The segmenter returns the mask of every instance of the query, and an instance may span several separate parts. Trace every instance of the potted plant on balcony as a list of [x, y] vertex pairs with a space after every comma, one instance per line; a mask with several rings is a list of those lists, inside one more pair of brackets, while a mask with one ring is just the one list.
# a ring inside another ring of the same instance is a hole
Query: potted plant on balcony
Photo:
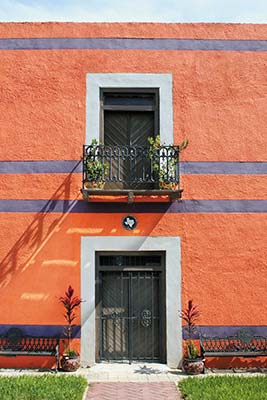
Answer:
[[65, 334], [67, 337], [67, 344], [61, 359], [61, 367], [63, 371], [68, 372], [72, 372], [77, 370], [80, 366], [80, 360], [78, 352], [74, 349], [71, 349], [71, 342], [72, 332], [75, 325], [73, 323], [76, 317], [75, 310], [81, 304], [82, 300], [78, 297], [74, 295], [74, 289], [69, 285], [68, 289], [63, 296], [59, 298], [59, 302], [63, 305], [65, 310], [64, 317], [67, 322], [67, 325], [65, 329]]
[[108, 164], [104, 160], [103, 156], [99, 148], [99, 144], [97, 140], [93, 139], [90, 146], [89, 145], [89, 150], [85, 160], [86, 179], [84, 184], [85, 188], [102, 189], [104, 185], [104, 178], [108, 170]]
[[190, 375], [196, 375], [202, 373], [204, 370], [204, 361], [199, 352], [193, 340], [194, 335], [196, 332], [196, 323], [200, 315], [197, 305], [193, 305], [193, 300], [189, 300], [187, 308], [183, 309], [180, 313], [180, 318], [187, 323], [185, 328], [187, 332], [188, 338], [185, 345], [185, 351], [182, 365], [184, 372]]
[[171, 148], [169, 150], [162, 148], [160, 141], [160, 134], [155, 137], [148, 137], [149, 149], [149, 157], [152, 162], [152, 169], [155, 175], [158, 180], [160, 189], [171, 190], [178, 190], [178, 185], [176, 177], [176, 167], [179, 160], [178, 154], [187, 147], [189, 142], [188, 140], [181, 142], [178, 146], [179, 152], [177, 152], [171, 145], [165, 146]]

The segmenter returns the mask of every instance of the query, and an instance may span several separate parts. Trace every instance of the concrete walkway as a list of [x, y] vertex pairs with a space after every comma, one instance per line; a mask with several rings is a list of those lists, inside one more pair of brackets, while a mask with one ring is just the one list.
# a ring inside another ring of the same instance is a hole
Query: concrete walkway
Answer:
[[176, 384], [178, 380], [185, 376], [178, 370], [170, 370], [167, 366], [162, 364], [138, 363], [128, 364], [110, 363], [100, 363], [88, 369], [81, 369], [79, 373], [86, 377], [91, 386], [87, 393], [85, 400], [163, 400], [180, 400], [181, 398], [178, 392]]
[[185, 377], [181, 370], [176, 370], [168, 368], [166, 365], [153, 363], [132, 363], [131, 365], [127, 363], [99, 363], [90, 368], [81, 368], [78, 373], [82, 375], [90, 382], [144, 382], [148, 383], [155, 382], [176, 382]]

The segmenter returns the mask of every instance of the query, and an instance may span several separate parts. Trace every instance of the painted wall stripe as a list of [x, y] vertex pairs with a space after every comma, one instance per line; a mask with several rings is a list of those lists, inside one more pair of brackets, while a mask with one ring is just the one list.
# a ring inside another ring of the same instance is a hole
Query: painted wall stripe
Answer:
[[[65, 330], [66, 326], [62, 325], [35, 325], [5, 324], [1, 324], [0, 327], [0, 336], [5, 335], [10, 328], [20, 328], [25, 335], [40, 337], [43, 336], [53, 337], [66, 338]], [[74, 325], [73, 328], [72, 333], [72, 337], [79, 338], [81, 333], [81, 329], [80, 325]]]
[[184, 174], [245, 174], [267, 174], [267, 162], [181, 162], [181, 166], [180, 171]]
[[0, 200], [0, 212], [21, 213], [110, 213], [196, 213], [267, 213], [267, 200], [189, 200], [177, 201], [171, 204], [165, 203], [136, 203], [132, 204], [122, 203], [88, 203], [82, 200]]
[[[194, 336], [197, 338], [199, 337], [199, 333], [204, 336], [209, 337], [220, 337], [233, 336], [238, 334], [241, 330], [246, 331], [253, 335], [257, 335], [267, 337], [267, 326], [262, 326], [253, 325], [249, 326], [199, 326], [197, 327], [197, 331]], [[184, 328], [183, 326], [183, 338], [186, 339], [188, 338], [188, 333], [185, 326]]]
[[153, 38], [146, 39], [138, 38], [15, 38], [2, 38], [0, 41], [0, 50], [32, 50], [77, 49], [95, 49], [118, 50], [123, 50], [127, 49], [132, 50], [183, 50], [198, 51], [200, 50], [207, 51], [267, 51], [267, 40], [245, 40], [201, 39], [174, 39], [163, 38], [159, 39]]
[[0, 174], [19, 174], [58, 173], [81, 173], [82, 169], [81, 161], [77, 160], [45, 160], [41, 161], [37, 160], [31, 161], [0, 161]]
[[[82, 169], [82, 164], [80, 160], [34, 160], [32, 161], [0, 161], [0, 174], [31, 174], [54, 173], [81, 173]], [[192, 161], [188, 162], [180, 162], [180, 170], [182, 174], [241, 174], [254, 175], [261, 174], [267, 174], [267, 162], [209, 162], [201, 161], [199, 162]]]
[[[199, 333], [204, 336], [212, 337], [216, 336], [220, 337], [236, 335], [240, 330], [244, 330], [248, 331], [252, 334], [267, 337], [267, 325], [260, 326], [256, 325], [246, 326], [215, 326], [203, 325], [198, 327], [198, 334], [196, 331], [195, 337], [197, 338]], [[65, 325], [33, 325], [1, 324], [0, 327], [0, 335], [5, 335], [10, 328], [18, 328], [22, 330], [26, 335], [33, 336], [48, 336], [55, 337], [66, 338], [65, 333]], [[79, 325], [73, 326], [72, 337], [80, 338], [81, 334], [81, 326]], [[183, 339], [189, 338], [185, 327], [183, 327]]]

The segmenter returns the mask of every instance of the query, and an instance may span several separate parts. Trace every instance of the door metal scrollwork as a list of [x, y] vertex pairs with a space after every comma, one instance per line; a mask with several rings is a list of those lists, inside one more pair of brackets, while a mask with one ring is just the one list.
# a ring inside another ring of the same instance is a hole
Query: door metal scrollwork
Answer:
[[148, 309], [144, 309], [141, 313], [141, 324], [143, 327], [147, 327], [151, 326], [152, 322], [152, 312]]

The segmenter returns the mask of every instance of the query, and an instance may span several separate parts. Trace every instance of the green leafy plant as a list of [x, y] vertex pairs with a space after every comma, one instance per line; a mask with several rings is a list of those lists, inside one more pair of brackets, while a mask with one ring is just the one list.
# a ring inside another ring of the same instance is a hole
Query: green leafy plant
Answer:
[[160, 149], [161, 144], [160, 143], [160, 135], [155, 136], [157, 137], [148, 137], [149, 149], [149, 157], [152, 162], [152, 165], [153, 171], [157, 173], [158, 174], [160, 169], [159, 158], [158, 154]]
[[69, 355], [70, 356], [77, 355], [77, 354], [76, 350], [71, 350], [71, 338], [74, 325], [73, 322], [76, 318], [75, 309], [80, 305], [82, 301], [78, 296], [74, 296], [74, 289], [69, 285], [68, 289], [67, 290], [64, 295], [59, 298], [59, 302], [64, 306], [65, 312], [64, 317], [67, 322], [66, 330], [65, 331], [67, 338], [67, 345], [65, 349], [65, 354]]
[[[160, 135], [153, 137], [148, 137], [149, 149], [149, 157], [152, 162], [152, 168], [156, 178], [158, 179], [161, 188], [168, 189], [175, 189], [176, 184], [175, 180], [176, 172], [176, 166], [179, 161], [179, 153], [187, 147], [189, 142], [188, 140], [185, 140], [178, 145], [178, 155], [174, 151], [172, 154], [167, 152], [162, 146], [160, 142]], [[172, 147], [170, 144], [166, 147]]]
[[108, 170], [108, 165], [104, 160], [102, 154], [99, 150], [99, 145], [97, 140], [93, 139], [91, 143], [89, 153], [87, 157], [86, 158], [86, 164], [87, 180], [90, 182], [98, 181], [102, 181], [104, 177]]
[[186, 322], [186, 327], [189, 339], [186, 342], [186, 358], [193, 359], [200, 357], [199, 352], [195, 345], [193, 341], [193, 337], [196, 330], [196, 323], [199, 318], [200, 314], [199, 309], [198, 311], [198, 306], [193, 304], [193, 300], [189, 300], [187, 308], [181, 310], [180, 314], [180, 318], [184, 321]]

